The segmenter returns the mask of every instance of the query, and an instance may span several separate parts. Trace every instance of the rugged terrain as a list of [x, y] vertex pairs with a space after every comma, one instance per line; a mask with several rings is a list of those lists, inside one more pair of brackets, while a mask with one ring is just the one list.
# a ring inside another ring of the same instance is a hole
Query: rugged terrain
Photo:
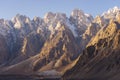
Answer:
[[[17, 14], [16, 16], [11, 19], [13, 20], [7, 20], [1, 19], [1, 24], [0, 28], [1, 32], [0, 31], [1, 36], [0, 40], [1, 44], [1, 53], [0, 51], [1, 57], [1, 70], [2, 74], [23, 74], [36, 73], [36, 72], [40, 74], [45, 71], [49, 71], [49, 73], [53, 75], [57, 73], [62, 74], [67, 70], [68, 64], [71, 64], [79, 55], [79, 54], [86, 45], [90, 39], [97, 31], [96, 32], [97, 27], [91, 27], [91, 23], [93, 19], [93, 17], [88, 14], [85, 14], [83, 11], [76, 9], [74, 10], [73, 10], [70, 17], [69, 18], [63, 13], [54, 13], [50, 12], [46, 13], [43, 19], [38, 17], [34, 17], [32, 21], [27, 17], [24, 15]], [[95, 31], [94, 33], [90, 30], [94, 29]], [[90, 36], [87, 32], [91, 32]], [[87, 39], [84, 41], [81, 39]], [[84, 38], [83, 37], [84, 34]]]
[[79, 59], [74, 67], [66, 72], [64, 75], [64, 79], [77, 79], [82, 80], [80, 79], [87, 80], [118, 80], [120, 79], [119, 75], [120, 77], [119, 71], [120, 73], [119, 67], [120, 69], [120, 55], [119, 57], [120, 49], [120, 42], [119, 44], [120, 36], [120, 19], [119, 21], [120, 16], [118, 16], [113, 19], [109, 20], [109, 21], [108, 25], [100, 29], [97, 33], [90, 41], [86, 47], [80, 55]]
[[[120, 44], [119, 46], [120, 28], [120, 10], [118, 7], [114, 7], [101, 15], [97, 16], [94, 18], [89, 14], [84, 13], [83, 11], [78, 9], [74, 9], [71, 13], [70, 17], [67, 17], [66, 14], [62, 13], [55, 13], [49, 12], [45, 14], [44, 18], [36, 17], [35, 16], [32, 20], [28, 17], [27, 16], [18, 14], [10, 20], [8, 20], [0, 19], [0, 70], [0, 74], [5, 75], [9, 74], [28, 75], [39, 75], [59, 77], [63, 75], [63, 78], [66, 79], [109, 79], [113, 80], [119, 77], [119, 51]], [[117, 74], [118, 75], [114, 75], [113, 73]]]

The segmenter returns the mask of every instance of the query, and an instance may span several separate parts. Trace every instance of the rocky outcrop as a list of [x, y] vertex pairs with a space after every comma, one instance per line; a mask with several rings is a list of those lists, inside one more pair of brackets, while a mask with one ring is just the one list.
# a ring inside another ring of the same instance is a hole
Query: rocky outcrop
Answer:
[[[55, 69], [56, 71], [60, 69], [62, 70], [58, 71], [59, 72], [60, 72], [65, 68], [61, 69], [62, 67], [67, 65], [77, 58], [79, 54], [78, 51], [79, 53], [79, 45], [75, 42], [75, 38], [68, 27], [63, 23], [63, 25], [61, 22], [61, 24], [58, 31], [56, 31], [54, 35], [51, 35], [53, 36], [49, 38], [45, 41], [44, 45], [39, 53], [40, 54], [35, 55], [30, 58], [15, 65], [10, 66], [3, 70], [4, 73], [6, 74], [13, 73], [11, 74], [17, 73], [15, 74], [19, 73], [22, 74], [38, 72], [50, 70]], [[23, 45], [22, 51], [25, 52], [23, 51], [27, 50], [28, 54], [30, 54], [32, 50], [23, 49], [29, 47], [33, 47], [29, 49], [33, 49], [32, 51], [36, 50], [34, 48], [34, 46], [34, 45], [30, 46], [30, 44], [27, 46], [27, 40], [25, 40], [24, 44], [26, 44], [24, 47]], [[23, 55], [27, 55], [27, 53], [23, 53]], [[36, 47], [37, 45], [35, 43]], [[40, 46], [39, 44], [38, 46]], [[30, 52], [28, 52], [29, 50]]]
[[74, 9], [71, 14], [70, 19], [71, 23], [76, 27], [76, 32], [77, 30], [78, 35], [82, 35], [85, 31], [86, 30], [88, 25], [93, 21], [93, 17], [91, 15], [87, 14], [85, 14], [82, 10], [76, 9]]
[[117, 15], [120, 14], [120, 10], [116, 5], [115, 7], [110, 9], [102, 14], [102, 17], [109, 20], [110, 19], [114, 19], [115, 20]]
[[11, 60], [9, 65], [11, 65], [16, 64], [29, 58], [39, 53], [40, 52], [42, 47], [43, 47], [45, 40], [45, 39], [42, 35], [38, 34], [29, 34], [29, 35], [25, 37], [22, 43], [21, 47], [18, 52], [17, 56], [13, 59]]
[[[0, 22], [0, 33], [5, 39], [9, 52], [7, 57], [9, 57], [6, 65], [12, 65], [18, 63], [27, 59], [35, 55], [36, 55], [41, 52], [41, 49], [46, 41], [47, 40], [48, 42], [48, 38], [50, 41], [56, 34], [60, 33], [59, 29], [60, 29], [62, 23], [66, 28], [64, 29], [68, 29], [70, 30], [68, 35], [73, 35], [74, 38], [75, 36], [75, 40], [71, 40], [74, 42], [72, 43], [76, 43], [80, 45], [80, 35], [82, 35], [86, 29], [88, 24], [91, 22], [93, 18], [88, 14], [86, 14], [80, 10], [76, 9], [77, 10], [73, 10], [73, 11], [70, 18], [65, 15], [67, 14], [61, 13], [55, 13], [49, 12], [45, 15], [43, 19], [38, 17], [34, 17], [32, 21], [29, 17], [28, 17], [24, 15], [17, 14], [16, 16], [11, 19], [13, 20], [7, 20], [1, 19]], [[78, 30], [83, 33], [81, 33], [79, 34], [77, 31]], [[87, 44], [81, 44], [84, 46]], [[85, 43], [86, 43], [89, 41], [87, 40]], [[74, 21], [71, 19], [75, 19]], [[83, 48], [80, 49], [80, 50], [81, 51]], [[79, 16], [79, 18], [76, 17]], [[51, 43], [50, 46], [52, 45]], [[71, 44], [70, 46], [72, 46]], [[75, 51], [74, 53], [76, 53]]]
[[[65, 80], [68, 79], [83, 79], [92, 80], [90, 79], [95, 80], [110, 80], [119, 79], [119, 72], [118, 68], [120, 67], [119, 64], [119, 50], [120, 46], [119, 42], [120, 38], [119, 39], [120, 31], [120, 24], [116, 21], [110, 21], [109, 25], [105, 28], [100, 30], [87, 46], [85, 50], [83, 50], [83, 51], [80, 55], [80, 57], [76, 65], [70, 70], [66, 72], [64, 76]], [[116, 74], [118, 75], [115, 75]]]
[[[86, 74], [86, 78], [95, 78], [100, 76], [107, 66], [112, 63], [109, 63], [109, 59], [113, 61], [113, 64], [114, 63], [116, 59], [114, 59], [117, 54], [118, 56], [119, 48], [119, 39], [120, 17], [120, 10], [116, 7], [101, 15], [97, 17], [93, 19], [94, 18], [90, 15], [85, 13], [81, 10], [77, 9], [73, 10], [69, 18], [68, 16], [67, 18], [66, 14], [62, 13], [55, 13], [49, 12], [45, 15], [43, 19], [38, 17], [34, 17], [32, 20], [28, 17], [24, 15], [17, 14], [12, 20], [7, 20], [1, 19], [0, 22], [0, 55], [1, 53], [0, 62], [1, 67], [0, 69], [0, 73], [3, 74], [27, 74], [52, 75], [56, 74], [58, 77], [58, 75], [62, 75], [66, 70], [71, 69], [70, 71], [66, 72], [64, 76], [68, 79], [71, 78], [76, 78], [80, 79], [85, 77]], [[97, 76], [93, 76], [96, 72], [96, 70], [101, 70], [101, 73], [97, 74]], [[106, 75], [102, 77], [106, 79], [106, 76], [110, 76], [106, 71]], [[102, 63], [106, 61], [106, 64]], [[70, 75], [66, 74], [69, 73]], [[117, 63], [119, 63], [118, 60]], [[95, 69], [92, 68], [95, 67]], [[103, 69], [100, 68], [103, 67]], [[112, 54], [115, 53], [114, 55]]]

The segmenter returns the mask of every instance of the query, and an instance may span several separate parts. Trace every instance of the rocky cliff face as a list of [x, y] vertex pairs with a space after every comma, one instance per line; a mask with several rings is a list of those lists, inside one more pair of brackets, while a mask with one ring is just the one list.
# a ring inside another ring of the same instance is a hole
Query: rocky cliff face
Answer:
[[80, 55], [80, 57], [78, 61], [74, 67], [70, 70], [65, 73], [64, 78], [67, 79], [83, 79], [92, 80], [90, 79], [95, 80], [112, 80], [119, 79], [119, 72], [118, 68], [120, 67], [119, 64], [119, 50], [120, 46], [119, 42], [120, 38], [119, 39], [120, 31], [120, 26], [119, 21], [114, 20], [110, 20], [108, 26], [105, 27], [100, 29], [97, 33], [95, 37], [93, 37], [87, 46]]
[[[49, 32], [47, 28], [43, 27], [46, 25], [43, 22], [43, 20], [37, 17], [36, 17], [32, 20], [31, 21], [28, 17], [18, 14], [13, 18], [14, 19], [7, 21], [9, 20], [3, 20], [1, 19], [0, 31], [0, 35], [4, 37], [5, 38], [0, 38], [5, 40], [4, 41], [8, 50], [5, 50], [9, 52], [4, 53], [9, 55], [7, 56], [6, 54], [7, 60], [7, 62], [2, 62], [6, 65], [9, 65], [17, 63], [26, 59], [37, 54], [41, 49], [45, 41], [48, 37], [49, 36]], [[1, 43], [3, 43], [2, 40]], [[1, 51], [0, 53], [2, 53]]]
[[[42, 71], [56, 70], [56, 72], [60, 72], [65, 69], [61, 67], [68, 65], [68, 64], [70, 64], [73, 60], [75, 60], [78, 56], [79, 54], [78, 52], [81, 52], [79, 51], [79, 45], [76, 43], [75, 39], [76, 40], [72, 33], [71, 33], [71, 31], [66, 24], [63, 23], [63, 24], [61, 23], [61, 25], [59, 25], [59, 30], [56, 31], [50, 38], [47, 39], [44, 44], [43, 47], [41, 48], [41, 51], [39, 52], [40, 53], [22, 62], [15, 65], [12, 65], [12, 66], [8, 67], [5, 69], [3, 70], [4, 73], [9, 74], [9, 73], [13, 73], [13, 74], [16, 73], [16, 74], [26, 74], [26, 73], [42, 72]], [[24, 52], [24, 50], [27, 50], [27, 49], [23, 49], [26, 48], [27, 46], [26, 46], [27, 45], [27, 41], [25, 40], [24, 44], [26, 44], [25, 47], [23, 46], [22, 51]], [[23, 55], [27, 55], [28, 54], [30, 55], [31, 51], [29, 50], [27, 52], [30, 51], [29, 53], [23, 53]], [[30, 46], [31, 47], [33, 46], [33, 48], [30, 48], [30, 49], [33, 49], [32, 51], [34, 54], [35, 52], [33, 52], [34, 50], [36, 50], [36, 49], [34, 49], [34, 45]], [[17, 59], [15, 59], [15, 63]], [[30, 44], [28, 45], [28, 48]], [[75, 47], [73, 48], [73, 47]], [[19, 60], [19, 58], [18, 59]], [[60, 75], [60, 73], [59, 74]], [[35, 38], [34, 38], [35, 39]], [[40, 45], [40, 44], [39, 44]], [[29, 48], [28, 49], [29, 49]], [[20, 57], [20, 56], [19, 56]], [[20, 58], [21, 59], [21, 58]]]
[[[69, 72], [69, 71], [65, 73], [65, 77], [70, 78], [84, 78], [85, 74], [89, 79], [89, 75], [95, 74], [95, 69], [92, 67], [96, 67], [96, 69], [100, 69], [101, 70], [101, 66], [105, 67], [106, 68], [105, 64], [102, 64], [102, 61], [104, 61], [104, 58], [107, 64], [112, 64], [107, 62], [109, 60], [105, 58], [108, 57], [114, 62], [114, 58], [113, 60], [110, 55], [114, 56], [118, 54], [119, 50], [119, 33], [120, 17], [119, 10], [116, 6], [115, 8], [109, 10], [101, 15], [94, 18], [90, 15], [85, 13], [81, 10], [77, 9], [74, 9], [71, 14], [68, 18], [65, 13], [55, 13], [49, 12], [45, 15], [43, 19], [38, 17], [34, 17], [32, 20], [28, 17], [24, 15], [17, 14], [12, 20], [7, 20], [1, 19], [0, 22], [0, 56], [1, 54], [0, 61], [1, 68], [0, 73], [3, 74], [34, 74], [55, 75], [61, 75], [67, 70], [73, 67], [70, 71], [72, 70], [73, 73]], [[94, 70], [92, 74], [90, 74], [90, 70]], [[99, 66], [95, 66], [97, 63]], [[70, 73], [70, 77], [68, 74], [66, 73]], [[77, 70], [81, 71], [79, 72], [79, 74]], [[96, 79], [96, 76], [92, 76], [95, 77]], [[112, 54], [115, 53], [114, 55]], [[83, 73], [82, 75], [80, 74]]]
[[[88, 25], [92, 22], [93, 18], [89, 14], [85, 14], [82, 10], [75, 9], [71, 14], [70, 18], [68, 17], [63, 13], [55, 13], [49, 12], [45, 15], [43, 19], [38, 17], [34, 17], [32, 21], [28, 16], [18, 14], [10, 20], [5, 20], [1, 19], [1, 23], [0, 27], [1, 33], [0, 31], [1, 37], [1, 43], [4, 43], [2, 47], [1, 48], [1, 52], [0, 52], [2, 56], [1, 59], [1, 67], [6, 68], [1, 70], [2, 73], [16, 73], [20, 74], [29, 73], [40, 72], [52, 70], [55, 70], [55, 72], [60, 72], [64, 70], [67, 70], [67, 65], [74, 61], [82, 50], [87, 44], [88, 42], [95, 33], [91, 32], [94, 27], [96, 31], [96, 27], [93, 24], [93, 26], [89, 28]], [[83, 34], [87, 35], [86, 39], [83, 44], [81, 40], [85, 38], [80, 35], [84, 35]]]

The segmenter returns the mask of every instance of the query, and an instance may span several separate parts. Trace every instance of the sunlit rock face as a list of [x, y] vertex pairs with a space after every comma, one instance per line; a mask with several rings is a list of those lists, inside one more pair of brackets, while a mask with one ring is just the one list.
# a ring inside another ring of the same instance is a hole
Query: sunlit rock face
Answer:
[[[97, 68], [97, 71], [102, 65], [104, 70], [108, 65], [113, 64], [114, 64], [115, 60], [119, 58], [118, 54], [119, 50], [119, 39], [120, 17], [120, 9], [116, 7], [113, 7], [115, 8], [109, 10], [101, 15], [97, 16], [94, 18], [89, 14], [84, 13], [83, 11], [78, 9], [74, 9], [71, 13], [70, 17], [64, 13], [56, 13], [50, 12], [46, 13], [44, 17], [43, 18], [37, 17], [35, 17], [32, 19], [24, 15], [17, 14], [16, 16], [11, 19], [13, 20], [8, 20], [0, 19], [0, 55], [1, 53], [0, 61], [1, 59], [0, 64], [2, 68], [0, 71], [1, 74], [30, 74], [51, 75], [62, 76], [65, 72], [65, 77], [67, 74], [67, 78], [74, 78], [80, 76], [82, 79], [85, 75], [89, 77], [89, 74], [95, 74]], [[69, 71], [66, 71], [70, 69], [72, 70], [73, 74], [68, 75]], [[101, 61], [100, 63], [101, 60], [106, 62], [106, 67]], [[108, 63], [109, 59], [113, 61], [113, 63]], [[101, 74], [104, 72], [101, 68]], [[115, 59], [116, 54], [118, 57]], [[113, 68], [109, 68], [113, 70], [115, 69]], [[97, 64], [100, 66], [95, 66]], [[104, 58], [109, 57], [106, 59]], [[92, 68], [95, 67], [95, 69]], [[112, 54], [115, 53], [114, 55]], [[79, 72], [76, 71], [78, 70]], [[82, 75], [80, 74], [83, 73]]]
[[[118, 68], [120, 67], [119, 65], [119, 61], [120, 55], [119, 57], [120, 45], [119, 41], [120, 39], [120, 26], [119, 21], [114, 20], [110, 20], [108, 25], [105, 27], [100, 29], [95, 36], [96, 37], [93, 37], [86, 47], [80, 55], [80, 57], [78, 61], [74, 67], [66, 72], [64, 75], [64, 78], [67, 79], [104, 79], [102, 80], [106, 79], [110, 80], [119, 79], [119, 72]], [[117, 74], [116, 76], [113, 74]], [[109, 77], [110, 76], [112, 77]]]
[[[90, 24], [91, 23], [93, 18], [88, 14], [85, 13], [80, 10], [73, 10], [73, 11], [70, 18], [65, 15], [67, 14], [61, 13], [55, 13], [49, 12], [45, 14], [44, 18], [36, 17], [35, 16], [32, 20], [28, 17], [27, 16], [18, 14], [10, 20], [6, 20], [2, 19], [0, 21], [0, 33], [2, 37], [1, 39], [1, 43], [4, 43], [4, 45], [1, 49], [1, 54], [4, 53], [3, 57], [1, 57], [1, 64], [5, 64], [2, 67], [7, 66], [11, 68], [10, 66], [16, 65], [23, 62], [24, 63], [26, 63], [26, 60], [35, 60], [30, 64], [35, 66], [34, 67], [30, 67], [31, 71], [42, 71], [50, 69], [56, 68], [56, 69], [60, 67], [66, 66], [69, 64], [78, 57], [80, 51], [81, 52], [83, 48], [84, 47], [80, 48], [80, 45], [85, 46], [87, 45], [88, 40], [85, 41], [85, 44], [82, 44], [81, 41], [83, 37], [80, 36], [84, 33], [87, 33], [87, 28], [89, 23]], [[35, 56], [40, 56], [41, 58], [37, 57], [39, 58], [34, 59]], [[82, 31], [82, 33], [78, 34], [80, 33], [76, 30]], [[80, 19], [81, 17], [83, 20], [84, 21], [79, 21]], [[73, 23], [72, 18], [76, 20]], [[20, 67], [16, 68], [20, 70], [21, 67], [19, 68]], [[43, 68], [45, 65], [47, 68]], [[78, 16], [79, 16], [79, 18], [75, 18]], [[50, 66], [48, 69], [48, 64]], [[23, 71], [21, 68], [21, 72]], [[62, 71], [64, 69], [63, 67]], [[44, 61], [44, 65], [43, 63]]]

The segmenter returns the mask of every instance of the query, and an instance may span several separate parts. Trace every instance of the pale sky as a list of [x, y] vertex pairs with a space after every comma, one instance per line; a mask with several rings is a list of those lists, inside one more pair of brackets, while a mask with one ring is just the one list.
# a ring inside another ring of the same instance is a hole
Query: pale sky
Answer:
[[69, 15], [70, 17], [70, 13], [71, 13], [73, 9], [78, 8], [82, 10], [86, 13], [90, 13], [91, 15], [95, 16], [99, 14], [101, 14], [105, 11], [106, 11], [110, 8], [114, 8], [112, 7], [116, 6], [120, 7], [120, 0], [0, 0], [0, 18], [10, 19], [15, 16], [15, 15], [19, 13], [20, 14], [25, 15], [31, 18], [33, 18], [35, 16], [43, 17], [45, 14], [46, 13], [50, 11], [53, 12], [57, 12], [66, 13], [68, 17]]

